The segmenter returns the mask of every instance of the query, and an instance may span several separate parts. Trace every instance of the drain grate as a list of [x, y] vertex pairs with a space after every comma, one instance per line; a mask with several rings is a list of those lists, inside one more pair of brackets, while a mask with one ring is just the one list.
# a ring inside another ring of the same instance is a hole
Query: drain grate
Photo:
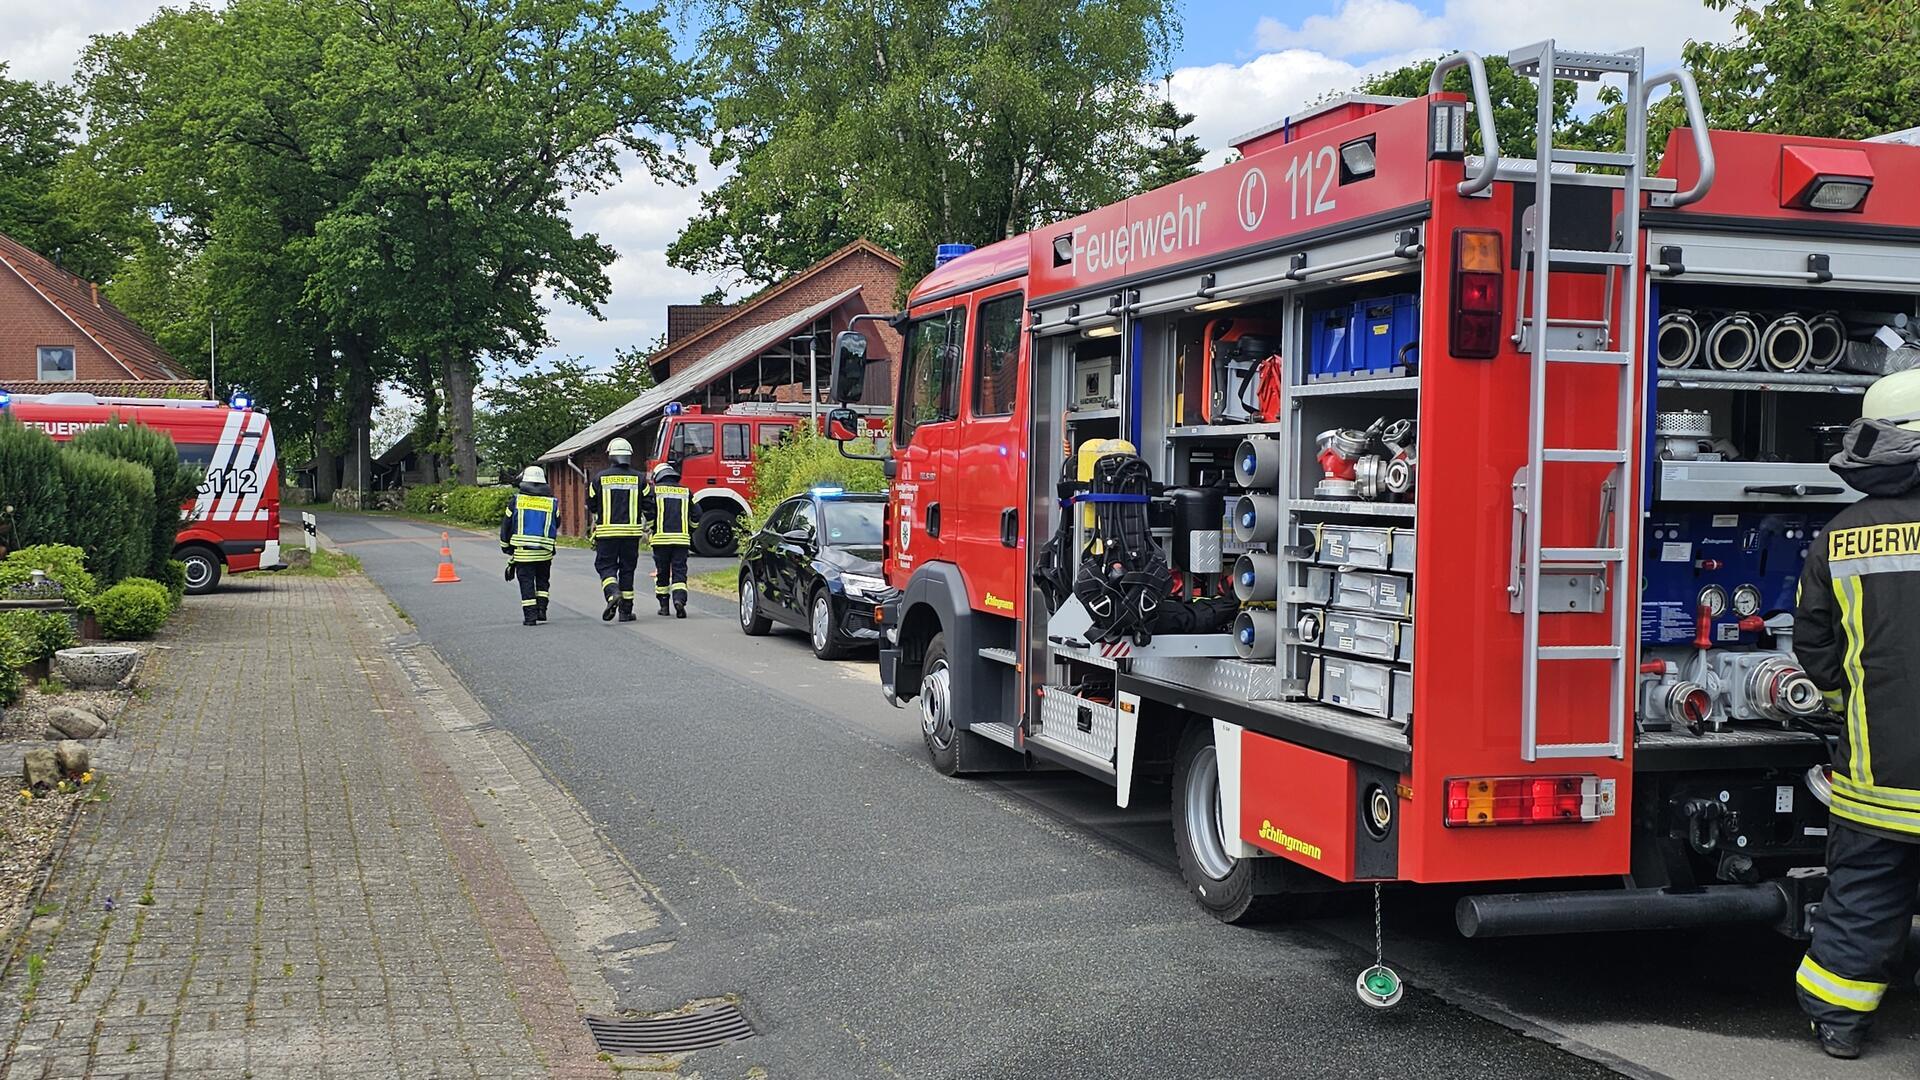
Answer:
[[755, 1032], [736, 1003], [727, 1002], [705, 1006], [683, 1014], [640, 1018], [587, 1017], [586, 1022], [599, 1050], [618, 1055], [668, 1054], [700, 1050], [753, 1037]]

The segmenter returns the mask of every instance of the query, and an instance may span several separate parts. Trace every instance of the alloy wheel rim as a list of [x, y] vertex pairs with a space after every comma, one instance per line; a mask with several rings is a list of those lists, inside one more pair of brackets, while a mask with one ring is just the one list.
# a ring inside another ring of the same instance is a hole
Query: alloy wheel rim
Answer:
[[943, 659], [923, 676], [920, 698], [923, 732], [933, 750], [944, 751], [953, 743], [953, 731], [949, 698], [949, 671]]
[[829, 644], [831, 632], [830, 601], [823, 595], [815, 601], [812, 616], [812, 632], [814, 642], [817, 648], [824, 649]]
[[757, 610], [757, 583], [748, 575], [743, 581], [740, 589], [739, 610], [741, 623], [746, 626], [752, 622]]
[[193, 587], [198, 587], [205, 584], [211, 577], [209, 563], [202, 557], [196, 557], [185, 560], [187, 584]]
[[1184, 795], [1184, 814], [1189, 843], [1201, 872], [1213, 880], [1223, 880], [1233, 871], [1236, 859], [1227, 852], [1223, 826], [1217, 752], [1213, 746], [1207, 746], [1197, 753], [1190, 768]]

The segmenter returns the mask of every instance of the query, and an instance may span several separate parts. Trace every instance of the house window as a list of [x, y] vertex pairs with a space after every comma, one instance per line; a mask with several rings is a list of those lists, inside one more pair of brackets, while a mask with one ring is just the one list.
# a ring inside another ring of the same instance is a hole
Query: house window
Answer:
[[75, 362], [75, 349], [71, 346], [39, 346], [37, 350], [38, 368], [38, 381], [72, 381], [76, 379]]

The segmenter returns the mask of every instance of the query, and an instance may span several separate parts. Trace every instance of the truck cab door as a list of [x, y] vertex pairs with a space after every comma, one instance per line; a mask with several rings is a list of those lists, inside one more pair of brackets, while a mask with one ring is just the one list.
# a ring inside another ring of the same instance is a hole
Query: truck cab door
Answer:
[[968, 351], [964, 429], [956, 449], [958, 478], [949, 494], [951, 539], [965, 571], [972, 608], [998, 615], [1017, 618], [1025, 603], [1026, 474], [1023, 448], [1026, 436], [1027, 336], [1023, 331], [1024, 295], [1015, 289], [979, 300]]
[[684, 486], [695, 492], [714, 486], [718, 480], [719, 463], [716, 454], [714, 423], [708, 420], [682, 420], [675, 423], [669, 458], [677, 463]]
[[901, 374], [895, 436], [897, 471], [893, 484], [894, 516], [889, 578], [902, 588], [915, 567], [930, 561], [953, 561], [953, 547], [946, 527], [949, 520], [948, 496], [955, 477], [958, 439], [959, 384], [967, 315], [962, 307], [924, 314], [909, 322]]

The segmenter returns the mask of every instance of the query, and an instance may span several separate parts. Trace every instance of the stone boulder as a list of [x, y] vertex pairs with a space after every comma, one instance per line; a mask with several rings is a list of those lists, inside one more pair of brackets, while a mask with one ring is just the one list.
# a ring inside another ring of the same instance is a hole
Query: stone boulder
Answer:
[[106, 723], [97, 716], [85, 710], [68, 706], [61, 706], [50, 709], [45, 737], [51, 739], [89, 740], [99, 738], [105, 733]]
[[80, 776], [89, 771], [91, 763], [90, 753], [80, 742], [73, 740], [61, 740], [54, 750], [55, 761], [60, 773], [64, 778], [77, 780]]
[[27, 789], [39, 793], [52, 789], [60, 779], [55, 751], [40, 748], [27, 751], [22, 760], [22, 786]]
[[111, 689], [117, 687], [131, 675], [139, 658], [138, 650], [126, 646], [94, 645], [61, 650], [54, 654], [53, 671], [67, 685], [80, 689]]

